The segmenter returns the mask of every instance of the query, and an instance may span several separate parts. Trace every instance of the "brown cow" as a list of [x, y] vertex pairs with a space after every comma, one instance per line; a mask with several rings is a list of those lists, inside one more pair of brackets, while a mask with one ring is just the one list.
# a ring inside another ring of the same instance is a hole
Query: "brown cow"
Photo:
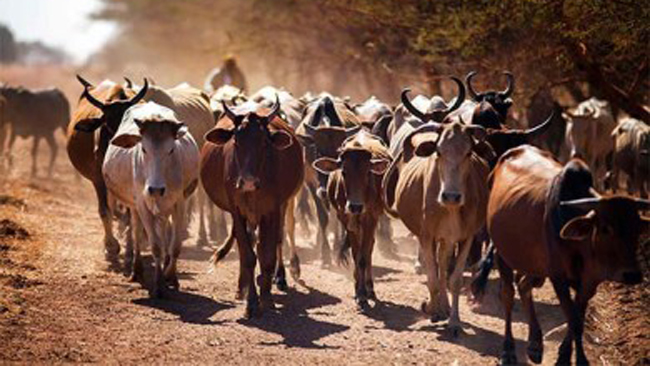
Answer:
[[143, 99], [148, 89], [148, 83], [146, 79], [143, 87], [137, 95], [131, 97], [134, 93], [118, 84], [106, 80], [95, 87], [81, 77], [77, 76], [79, 80], [84, 87], [84, 91], [68, 127], [67, 151], [71, 162], [77, 171], [84, 177], [92, 182], [98, 199], [99, 213], [104, 229], [104, 241], [106, 260], [115, 261], [120, 250], [119, 244], [112, 232], [112, 219], [109, 210], [106, 185], [102, 173], [103, 160], [110, 141], [119, 127], [123, 116], [126, 110]]
[[[394, 194], [389, 194], [384, 188], [385, 200], [390, 212], [398, 215], [410, 231], [418, 237], [425, 262], [430, 301], [423, 304], [423, 310], [436, 320], [449, 318], [449, 330], [455, 335], [461, 330], [458, 305], [462, 274], [474, 234], [480, 229], [484, 222], [488, 191], [486, 182], [489, 170], [487, 163], [472, 150], [477, 141], [483, 141], [487, 132], [480, 126], [466, 125], [454, 119], [441, 124], [433, 123], [422, 126], [406, 138], [402, 155], [412, 156], [402, 167], [394, 189]], [[458, 255], [450, 280], [453, 297], [453, 306], [450, 313], [447, 291], [447, 269], [457, 242], [459, 246]], [[384, 187], [391, 175], [390, 169], [384, 179]]]
[[627, 118], [622, 120], [612, 133], [615, 145], [613, 160], [613, 168], [611, 176], [614, 189], [618, 187], [619, 172], [623, 172], [627, 177], [627, 189], [630, 194], [637, 193], [643, 198], [647, 198], [650, 187], [650, 126], [639, 120], [632, 118]]
[[381, 192], [381, 183], [383, 174], [390, 163], [391, 159], [387, 149], [380, 139], [365, 131], [361, 130], [342, 144], [338, 159], [323, 157], [314, 162], [315, 169], [330, 176], [327, 187], [327, 194], [329, 201], [336, 212], [339, 220], [345, 229], [345, 243], [340, 250], [340, 258], [344, 259], [348, 247], [351, 247], [355, 265], [354, 275], [355, 283], [355, 297], [359, 308], [363, 310], [368, 307], [367, 298], [376, 300], [372, 275], [372, 255], [375, 239], [375, 233], [380, 215], [384, 213]]
[[[569, 325], [566, 336], [559, 349], [558, 364], [570, 364], [573, 342], [576, 346], [577, 364], [587, 364], [582, 344], [585, 310], [599, 283], [608, 280], [630, 283], [640, 283], [643, 277], [634, 258], [640, 234], [650, 228], [650, 220], [641, 218], [637, 211], [650, 208], [650, 202], [619, 196], [603, 197], [594, 191], [592, 174], [582, 160], [573, 159], [563, 167], [548, 153], [531, 146], [523, 146], [511, 150], [500, 159], [492, 175], [492, 188], [488, 205], [488, 229], [497, 249], [497, 260], [502, 282], [502, 300], [505, 308], [506, 324], [502, 363], [515, 364], [516, 360], [511, 324], [514, 291], [512, 283], [516, 279], [518, 290], [529, 319], [529, 340], [528, 355], [532, 362], [541, 362], [543, 353], [542, 334], [535, 314], [531, 289], [542, 285], [546, 277], [550, 277]], [[571, 299], [570, 287], [576, 289], [576, 297]]]
[[303, 181], [304, 168], [302, 149], [289, 125], [277, 117], [281, 107], [278, 101], [268, 114], [264, 114], [256, 103], [249, 102], [232, 109], [224, 104], [225, 115], [206, 136], [207, 143], [203, 146], [200, 173], [202, 182], [211, 200], [222, 209], [231, 213], [233, 221], [233, 234], [238, 244], [240, 263], [239, 294], [247, 289], [247, 304], [245, 316], [249, 318], [257, 312], [259, 304], [254, 277], [256, 262], [252, 229], [258, 228], [257, 252], [261, 269], [260, 295], [262, 308], [272, 307], [271, 286], [276, 263], [278, 277], [284, 277], [284, 269], [280, 256], [285, 214], [288, 202], [298, 191]]

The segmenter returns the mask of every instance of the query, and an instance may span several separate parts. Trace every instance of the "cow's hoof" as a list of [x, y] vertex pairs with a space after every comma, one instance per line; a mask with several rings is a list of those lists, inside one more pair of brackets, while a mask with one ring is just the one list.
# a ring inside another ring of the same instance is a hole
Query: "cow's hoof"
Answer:
[[262, 299], [260, 303], [261, 307], [261, 311], [274, 310], [276, 309], [276, 306], [274, 301], [270, 298], [266, 299]]
[[364, 313], [370, 310], [370, 306], [367, 300], [365, 299], [357, 299], [356, 302], [356, 307], [358, 312], [363, 313]]
[[244, 317], [246, 319], [252, 319], [260, 315], [260, 310], [259, 305], [257, 301], [253, 302], [248, 302], [245, 312]]
[[415, 274], [420, 275], [425, 274], [424, 267], [420, 263], [416, 263], [414, 266], [414, 270]]
[[373, 301], [377, 302], [379, 301], [376, 294], [374, 290], [368, 290], [368, 299], [373, 300]]
[[527, 349], [527, 354], [530, 361], [536, 364], [540, 364], [542, 362], [543, 356], [543, 347], [541, 344], [535, 345], [531, 344]]
[[167, 286], [176, 291], [178, 291], [180, 287], [179, 281], [177, 276], [175, 274], [173, 277], [167, 278], [165, 280]]
[[118, 241], [114, 238], [110, 238], [112, 239], [106, 239], [104, 245], [105, 243], [105, 248], [104, 253], [106, 261], [114, 263], [119, 261], [120, 246]]
[[275, 282], [276, 282], [276, 286], [279, 291], [284, 292], [288, 292], [289, 288], [287, 282], [285, 278], [277, 278]]
[[462, 328], [460, 324], [449, 324], [447, 328], [447, 330], [449, 334], [452, 339], [457, 339], [460, 335], [464, 333]]
[[298, 282], [300, 280], [301, 272], [300, 267], [300, 263], [299, 259], [297, 255], [295, 255], [291, 258], [290, 263], [290, 273], [294, 281]]
[[516, 365], [517, 363], [517, 359], [514, 351], [505, 351], [502, 353], [501, 360], [501, 365]]

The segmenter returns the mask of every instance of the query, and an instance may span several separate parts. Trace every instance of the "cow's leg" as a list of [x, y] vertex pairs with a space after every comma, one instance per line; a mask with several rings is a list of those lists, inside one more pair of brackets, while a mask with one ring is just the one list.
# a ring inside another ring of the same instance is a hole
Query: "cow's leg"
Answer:
[[543, 345], [542, 332], [536, 314], [532, 294], [532, 290], [536, 283], [543, 282], [543, 280], [529, 276], [521, 276], [517, 281], [517, 287], [524, 310], [528, 318], [529, 330], [528, 344], [527, 353], [530, 360], [535, 363], [541, 363], [543, 355]]
[[169, 263], [166, 268], [164, 275], [166, 283], [176, 290], [179, 288], [179, 282], [177, 274], [177, 262], [180, 255], [183, 240], [182, 237], [184, 230], [186, 230], [185, 207], [184, 201], [180, 200], [174, 207], [174, 210], [172, 214], [173, 227], [172, 234], [168, 241], [168, 246]]
[[8, 163], [9, 169], [13, 169], [13, 146], [16, 140], [17, 134], [13, 131], [13, 127], [11, 133], [9, 136], [9, 140], [7, 150]]
[[112, 225], [112, 216], [108, 204], [108, 195], [106, 186], [103, 180], [93, 182], [98, 201], [98, 209], [104, 230], [104, 247], [106, 260], [110, 262], [116, 262], [120, 251], [119, 243], [113, 234]]
[[278, 251], [278, 247], [281, 246], [282, 240], [281, 234], [283, 218], [280, 210], [267, 215], [263, 216], [260, 222], [259, 239], [257, 243], [257, 251], [259, 259], [261, 274], [261, 278], [259, 282], [260, 288], [260, 296], [262, 309], [270, 309], [274, 308], [274, 303], [271, 295], [271, 291], [274, 272], [279, 259], [277, 258]]
[[154, 261], [154, 270], [153, 283], [150, 292], [150, 296], [153, 298], [161, 298], [164, 294], [165, 285], [163, 275], [163, 267], [164, 255], [163, 250], [164, 240], [162, 230], [160, 230], [160, 224], [157, 219], [147, 208], [143, 201], [136, 202], [140, 220], [145, 230], [152, 253]]
[[362, 225], [361, 229], [362, 235], [362, 249], [365, 260], [364, 262], [365, 266], [365, 285], [368, 296], [368, 298], [373, 300], [378, 301], [374, 288], [374, 283], [372, 271], [372, 257], [375, 241], [375, 233], [377, 225], [377, 221], [371, 218], [371, 222], [367, 226]]
[[501, 365], [513, 365], [517, 363], [514, 338], [512, 332], [512, 310], [514, 303], [514, 288], [513, 284], [514, 278], [512, 269], [508, 266], [505, 263], [497, 254], [496, 258], [501, 281], [501, 300], [504, 308], [505, 322], [505, 336], [501, 358]]
[[566, 334], [559, 348], [556, 364], [561, 365], [566, 365], [570, 364], [571, 358], [576, 316], [575, 306], [571, 297], [569, 284], [566, 280], [557, 278], [551, 278], [554, 289], [560, 303], [561, 308], [568, 322], [568, 326]]
[[45, 138], [50, 150], [50, 158], [48, 168], [48, 177], [52, 177], [54, 165], [58, 152], [58, 146], [56, 142], [53, 134], [49, 135], [48, 134]]
[[450, 262], [454, 253], [455, 247], [455, 243], [450, 243], [441, 239], [439, 243], [438, 252], [438, 273], [440, 285], [439, 298], [438, 297], [439, 305], [439, 315], [443, 317], [443, 319], [448, 319], [450, 314], [451, 307], [450, 307], [448, 294]]
[[427, 285], [429, 292], [429, 302], [423, 302], [422, 307], [423, 312], [431, 316], [431, 321], [436, 321], [441, 320], [438, 314], [438, 302], [440, 287], [439, 289], [438, 268], [436, 261], [436, 241], [431, 238], [420, 238], [420, 252], [423, 258], [425, 266], [424, 265], [424, 270], [427, 275]]
[[588, 365], [589, 363], [586, 357], [583, 346], [583, 341], [584, 323], [587, 305], [590, 299], [595, 295], [597, 286], [589, 283], [582, 283], [576, 294], [576, 312], [577, 318], [574, 324], [574, 329], [573, 331], [576, 348], [576, 365]]
[[144, 270], [141, 255], [141, 248], [143, 241], [143, 226], [139, 217], [137, 210], [133, 209], [131, 212], [131, 222], [132, 232], [134, 235], [133, 260], [130, 280], [133, 282], [142, 282], [144, 278], [143, 274]]
[[308, 200], [309, 194], [307, 190], [303, 187], [298, 194], [296, 205], [296, 211], [298, 214], [298, 218], [300, 227], [307, 237], [311, 236], [311, 232], [309, 224], [309, 218], [313, 216], [311, 212], [311, 208]]
[[322, 266], [327, 267], [331, 265], [331, 252], [327, 236], [327, 230], [329, 218], [329, 212], [316, 192], [316, 189], [313, 185], [309, 184], [307, 186], [315, 202], [317, 213], [319, 226], [319, 230], [317, 230], [317, 246], [320, 246], [321, 254]]
[[[273, 280], [279, 290], [284, 292], [288, 291], [288, 285], [286, 279], [286, 270], [284, 265], [283, 248], [284, 250], [283, 240], [284, 238], [283, 233], [284, 229], [280, 228], [277, 234], [280, 240], [280, 242], [276, 249], [276, 259], [277, 263], [275, 267], [275, 273], [273, 277]], [[285, 216], [286, 215], [284, 207], [281, 211], [283, 213], [284, 220], [279, 221], [284, 224], [289, 219]]]
[[225, 215], [223, 211], [215, 206], [209, 201], [207, 201], [208, 207], [208, 217], [209, 233], [210, 239], [216, 242], [220, 242], [224, 240], [228, 235], [227, 223], [225, 219]]
[[465, 268], [465, 264], [470, 250], [474, 242], [474, 237], [459, 242], [459, 251], [455, 266], [450, 278], [450, 284], [452, 295], [452, 305], [448, 327], [454, 336], [457, 336], [462, 330], [459, 314], [459, 296], [463, 281], [463, 273]]
[[240, 276], [239, 287], [241, 292], [247, 292], [247, 305], [244, 317], [250, 319], [258, 313], [259, 303], [254, 277], [255, 267], [257, 259], [253, 249], [252, 242], [247, 226], [246, 219], [236, 212], [232, 214], [233, 222], [233, 228], [237, 241], [240, 260]]
[[41, 137], [37, 135], [34, 136], [34, 137], [32, 149], [31, 151], [32, 161], [31, 176], [34, 177], [37, 175], [37, 160], [38, 146], [40, 142]]
[[358, 232], [354, 232], [346, 231], [346, 240], [349, 240], [350, 244], [355, 267], [354, 268], [355, 298], [359, 311], [364, 311], [368, 309], [368, 294], [366, 288], [365, 277], [366, 273], [365, 270], [368, 264], [362, 249], [363, 241]]
[[296, 198], [295, 196], [292, 200], [287, 203], [286, 212], [286, 218], [285, 222], [287, 234], [289, 240], [290, 252], [290, 269], [293, 280], [297, 282], [299, 281], [301, 272], [300, 271], [300, 265], [299, 258], [297, 252], [295, 234], [296, 221], [295, 218]]
[[377, 244], [378, 248], [384, 257], [391, 259], [396, 259], [397, 257], [396, 253], [397, 251], [395, 243], [393, 241], [392, 236], [393, 234], [390, 219], [386, 214], [381, 214], [379, 217], [377, 232]]
[[205, 225], [205, 209], [209, 204], [206, 195], [203, 190], [203, 187], [199, 187], [198, 191], [196, 195], [198, 203], [199, 213], [198, 217], [199, 223], [198, 237], [196, 244], [199, 247], [203, 247], [208, 245], [207, 233]]
[[126, 273], [129, 274], [131, 270], [133, 265], [134, 253], [134, 242], [135, 238], [134, 227], [132, 223], [132, 218], [131, 209], [127, 208], [125, 213], [120, 219], [120, 223], [127, 221], [125, 231], [125, 259], [124, 268]]

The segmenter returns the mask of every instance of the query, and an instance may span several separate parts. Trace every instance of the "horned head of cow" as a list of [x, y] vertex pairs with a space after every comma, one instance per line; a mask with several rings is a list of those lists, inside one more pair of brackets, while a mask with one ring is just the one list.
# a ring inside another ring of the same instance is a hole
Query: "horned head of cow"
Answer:
[[546, 133], [551, 127], [553, 122], [556, 118], [555, 111], [552, 111], [548, 118], [542, 123], [532, 128], [523, 130], [521, 129], [494, 129], [488, 128], [486, 140], [491, 146], [498, 157], [502, 155], [509, 149], [526, 144], [531, 144]]
[[603, 280], [611, 280], [631, 284], [638, 284], [644, 279], [638, 266], [637, 251], [639, 238], [650, 232], [650, 218], [644, 218], [638, 212], [650, 210], [650, 201], [622, 196], [613, 196], [607, 197], [601, 196], [594, 192], [595, 197], [560, 202], [560, 207], [568, 207], [575, 208], [588, 213], [573, 218], [561, 228], [560, 235], [562, 239], [584, 243], [586, 240], [590, 245], [589, 250], [595, 256]]
[[98, 119], [93, 119], [79, 122], [75, 126], [75, 130], [88, 133], [93, 132], [102, 126], [106, 126], [114, 132], [118, 128], [123, 116], [127, 109], [141, 101], [146, 95], [148, 88], [148, 82], [145, 77], [144, 84], [140, 91], [133, 98], [126, 100], [117, 100], [109, 102], [102, 102], [92, 96], [90, 92], [91, 84], [79, 75], [77, 75], [77, 78], [84, 88], [81, 98], [85, 98], [89, 103], [102, 111], [102, 117]]
[[409, 88], [404, 89], [401, 94], [401, 101], [405, 108], [414, 116], [426, 123], [430, 121], [439, 122], [443, 121], [446, 116], [461, 106], [465, 98], [465, 87], [460, 79], [454, 77], [450, 77], [458, 86], [458, 95], [453, 105], [446, 108], [437, 108], [430, 112], [426, 113], [419, 110], [413, 105], [408, 97], [410, 90]]
[[503, 72], [507, 79], [507, 86], [505, 90], [501, 91], [497, 91], [477, 92], [472, 85], [472, 79], [477, 75], [477, 71], [471, 71], [466, 77], [466, 82], [468, 91], [473, 100], [477, 102], [485, 101], [489, 103], [497, 110], [504, 120], [507, 116], [508, 110], [512, 104], [512, 100], [510, 98], [514, 90], [514, 76], [508, 71]]
[[254, 111], [243, 114], [239, 114], [232, 110], [223, 101], [224, 115], [234, 123], [234, 128], [225, 128], [218, 125], [204, 136], [206, 140], [217, 145], [222, 146], [233, 140], [234, 156], [234, 161], [236, 165], [235, 188], [245, 192], [258, 190], [262, 183], [262, 179], [264, 163], [269, 153], [269, 149], [282, 150], [289, 148], [293, 143], [293, 138], [286, 130], [278, 129], [273, 131], [269, 129], [270, 123], [279, 115], [280, 107], [279, 99], [276, 95], [276, 102], [267, 115], [260, 115]]

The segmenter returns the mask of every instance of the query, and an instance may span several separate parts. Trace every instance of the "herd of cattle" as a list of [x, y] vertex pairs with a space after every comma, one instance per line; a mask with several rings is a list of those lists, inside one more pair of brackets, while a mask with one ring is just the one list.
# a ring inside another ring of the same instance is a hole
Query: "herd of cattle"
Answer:
[[[42, 136], [52, 148], [49, 175], [56, 155], [55, 130], [67, 127], [67, 153], [75, 169], [94, 185], [103, 228], [106, 259], [115, 263], [121, 248], [113, 232], [113, 219], [126, 221], [125, 265], [134, 281], [143, 281], [142, 250], [147, 242], [154, 257], [154, 279], [149, 291], [152, 297], [162, 296], [171, 288], [178, 289], [177, 262], [193, 210], [199, 208], [199, 244], [206, 244], [208, 236], [224, 243], [213, 258], [217, 264], [236, 243], [240, 261], [237, 297], [246, 300], [246, 318], [272, 307], [271, 285], [287, 290], [283, 251], [285, 237], [289, 244], [290, 272], [296, 281], [301, 275], [295, 243], [296, 219], [314, 216], [310, 207], [315, 207], [318, 229], [314, 236], [324, 265], [332, 264], [330, 238], [339, 260], [346, 263], [350, 250], [353, 258], [355, 299], [362, 312], [376, 299], [372, 273], [372, 256], [375, 240], [384, 254], [394, 253], [390, 217], [400, 219], [419, 242], [418, 269], [426, 274], [429, 298], [421, 307], [434, 320], [449, 319], [448, 328], [455, 334], [460, 330], [459, 297], [466, 262], [490, 243], [471, 289], [479, 297], [492, 264], [498, 267], [506, 322], [502, 362], [516, 363], [511, 323], [515, 283], [528, 316], [530, 331], [527, 353], [532, 362], [542, 362], [542, 334], [534, 310], [531, 290], [550, 278], [570, 327], [560, 347], [558, 363], [570, 363], [574, 344], [577, 363], [587, 363], [582, 344], [586, 305], [600, 282], [610, 280], [633, 284], [644, 280], [636, 259], [640, 239], [650, 231], [650, 220], [640, 215], [650, 207], [645, 199], [650, 181], [650, 126], [629, 117], [616, 122], [606, 101], [590, 98], [571, 110], [549, 112], [543, 123], [528, 129], [511, 129], [506, 126], [515, 77], [506, 71], [508, 85], [504, 91], [477, 92], [472, 85], [473, 71], [464, 82], [452, 76], [459, 92], [449, 103], [439, 96], [410, 98], [408, 88], [401, 92], [401, 103], [394, 107], [372, 97], [360, 104], [325, 93], [297, 98], [284, 90], [266, 86], [251, 96], [228, 84], [208, 93], [184, 83], [169, 90], [155, 85], [104, 81], [95, 85], [77, 76], [84, 89], [70, 121], [66, 98], [57, 89], [34, 91], [2, 85], [0, 89], [0, 146], [4, 146], [5, 123], [10, 125], [9, 152], [0, 154], [9, 157], [16, 136], [34, 136], [32, 173], [36, 175], [36, 149]], [[546, 138], [560, 120], [565, 129], [565, 142], [570, 156], [564, 165], [549, 152], [532, 145], [546, 146]], [[627, 195], [616, 194], [621, 172], [627, 177]], [[255, 270], [258, 260], [261, 274], [256, 281]], [[229, 213], [232, 224], [228, 225], [224, 213]]]

